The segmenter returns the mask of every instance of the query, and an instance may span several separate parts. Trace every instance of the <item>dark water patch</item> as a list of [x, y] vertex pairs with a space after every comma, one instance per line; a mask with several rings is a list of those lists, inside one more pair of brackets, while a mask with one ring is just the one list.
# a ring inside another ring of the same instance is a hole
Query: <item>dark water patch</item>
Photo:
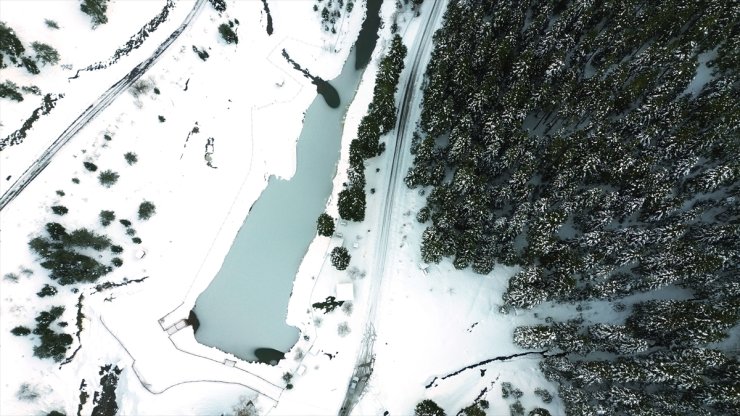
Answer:
[[275, 365], [281, 360], [285, 358], [285, 353], [271, 348], [258, 348], [254, 350], [254, 354], [259, 362], [265, 363], [271, 365]]
[[297, 70], [303, 74], [306, 78], [310, 79], [317, 88], [317, 93], [323, 97], [329, 107], [334, 108], [338, 108], [340, 104], [339, 92], [328, 82], [319, 77], [312, 75], [308, 70], [301, 67], [296, 61], [291, 58], [284, 48], [282, 51], [282, 56]]
[[378, 32], [381, 22], [379, 11], [382, 4], [382, 0], [367, 0], [366, 17], [361, 27], [358, 38], [354, 46], [356, 54], [355, 69], [362, 69], [366, 67], [370, 60], [373, 51], [379, 37]]
[[188, 325], [192, 326], [193, 330], [195, 334], [200, 326], [200, 322], [194, 310], [191, 310], [187, 319], [185, 320]]
[[268, 36], [273, 34], [273, 23], [267, 0], [262, 0], [263, 5], [267, 18], [267, 25], [266, 29]]

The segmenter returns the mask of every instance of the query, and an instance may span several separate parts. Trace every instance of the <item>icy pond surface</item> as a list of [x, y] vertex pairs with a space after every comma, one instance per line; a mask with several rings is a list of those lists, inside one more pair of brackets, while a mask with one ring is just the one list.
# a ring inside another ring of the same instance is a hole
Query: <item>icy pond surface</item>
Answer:
[[[339, 76], [330, 82], [339, 93], [341, 102], [338, 108], [330, 108], [322, 97], [317, 96], [305, 114], [304, 125], [297, 143], [297, 165], [295, 175], [288, 181], [271, 177], [267, 187], [250, 210], [219, 272], [209, 286], [197, 299], [194, 309], [200, 322], [195, 338], [202, 344], [214, 347], [248, 361], [256, 361], [255, 349], [267, 348], [284, 352], [290, 349], [298, 339], [299, 331], [286, 323], [287, 308], [294, 279], [300, 264], [316, 232], [316, 218], [323, 212], [330, 193], [339, 155], [344, 116], [358, 86], [363, 70], [355, 68], [356, 55], [354, 47]], [[374, 28], [363, 25], [358, 42], [368, 42], [367, 37], [372, 37], [373, 48], [377, 35], [377, 24]], [[368, 13], [377, 13], [382, 0], [370, 0], [368, 4]], [[372, 48], [366, 52], [368, 62]]]

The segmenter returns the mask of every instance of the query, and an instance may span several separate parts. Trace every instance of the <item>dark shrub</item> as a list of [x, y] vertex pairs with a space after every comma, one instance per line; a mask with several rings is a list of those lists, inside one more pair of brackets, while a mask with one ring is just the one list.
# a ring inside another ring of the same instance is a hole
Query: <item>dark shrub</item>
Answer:
[[119, 178], [119, 174], [111, 170], [107, 170], [100, 173], [98, 177], [100, 184], [108, 188], [115, 184]]
[[115, 215], [114, 211], [104, 210], [102, 210], [99, 215], [100, 221], [103, 226], [107, 226], [111, 224], [111, 222], [115, 220]]
[[226, 42], [228, 44], [235, 43], [233, 44], [238, 44], [238, 37], [231, 27], [226, 23], [224, 23], [219, 26], [218, 30], [221, 36]]
[[141, 220], [146, 220], [150, 219], [152, 215], [156, 214], [156, 208], [154, 204], [148, 201], [145, 201], [140, 204], [138, 211], [138, 218]]
[[24, 326], [16, 326], [10, 331], [13, 335], [18, 336], [23, 336], [27, 335], [31, 333], [30, 329]]
[[345, 270], [348, 266], [350, 262], [351, 257], [348, 251], [345, 247], [335, 247], [331, 253], [331, 262], [334, 267], [338, 270]]

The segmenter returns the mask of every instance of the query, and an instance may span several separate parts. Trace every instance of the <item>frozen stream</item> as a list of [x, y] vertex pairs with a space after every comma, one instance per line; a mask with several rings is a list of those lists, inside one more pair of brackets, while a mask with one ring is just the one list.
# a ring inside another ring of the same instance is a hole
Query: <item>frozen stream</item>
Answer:
[[[306, 112], [302, 131], [297, 143], [297, 165], [295, 175], [288, 181], [270, 178], [268, 186], [250, 210], [220, 270], [210, 285], [197, 299], [194, 310], [201, 324], [195, 336], [198, 342], [233, 354], [242, 359], [250, 361], [257, 360], [255, 349], [266, 348], [285, 352], [290, 349], [298, 339], [299, 331], [286, 323], [287, 306], [297, 270], [316, 232], [316, 219], [323, 211], [331, 191], [339, 155], [344, 116], [353, 98], [364, 70], [356, 68], [356, 52], [354, 47], [339, 76], [329, 82], [339, 92], [340, 104], [337, 108], [330, 108], [321, 96], [317, 96]], [[379, 18], [375, 24], [364, 24], [357, 44], [363, 43], [364, 64], [368, 62], [377, 37]], [[377, 14], [382, 0], [369, 0], [368, 15]]]

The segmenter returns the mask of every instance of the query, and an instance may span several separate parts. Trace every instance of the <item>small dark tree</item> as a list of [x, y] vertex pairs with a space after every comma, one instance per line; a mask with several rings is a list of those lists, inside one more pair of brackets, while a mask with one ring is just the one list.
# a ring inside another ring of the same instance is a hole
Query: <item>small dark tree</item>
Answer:
[[331, 262], [334, 267], [338, 270], [345, 270], [348, 266], [350, 262], [351, 257], [348, 251], [345, 247], [335, 247], [331, 253]]
[[133, 165], [133, 164], [137, 163], [138, 159], [137, 155], [135, 153], [131, 152], [128, 152], [124, 154], [124, 157], [126, 161], [129, 165]]
[[58, 23], [53, 20], [49, 19], [45, 19], [44, 22], [48, 28], [53, 29], [59, 29]]
[[126, 219], [120, 219], [119, 222], [125, 227], [130, 227], [132, 225], [131, 221], [130, 221]]
[[24, 326], [16, 326], [10, 331], [13, 335], [18, 336], [23, 336], [27, 335], [31, 333], [30, 329]]
[[112, 245], [110, 248], [112, 253], [119, 253], [123, 252], [123, 247], [122, 247], [118, 245]]
[[13, 29], [8, 26], [3, 22], [0, 22], [0, 68], [5, 68], [8, 64], [5, 60], [6, 56], [11, 63], [16, 65], [18, 58], [20, 58], [25, 50], [21, 42]]
[[121, 267], [123, 263], [123, 261], [121, 258], [117, 257], [116, 257], [111, 260], [112, 264], [117, 267]]
[[100, 214], [99, 215], [100, 221], [103, 226], [107, 226], [111, 224], [111, 222], [115, 220], [115, 215], [114, 211], [105, 210], [101, 210]]
[[101, 185], [106, 186], [104, 187], [109, 188], [116, 183], [119, 178], [119, 174], [111, 170], [107, 170], [100, 173], [98, 178]]
[[317, 230], [319, 235], [324, 236], [332, 236], [335, 230], [335, 225], [334, 220], [331, 216], [326, 213], [322, 213], [318, 218], [317, 223]]
[[110, 239], [103, 235], [99, 235], [85, 228], [81, 228], [76, 230], [75, 230], [63, 238], [65, 245], [69, 246], [85, 248], [92, 248], [95, 250], [100, 251], [107, 248], [111, 245]]
[[136, 244], [141, 244], [142, 242], [141, 238], [137, 237], [133, 237], [135, 238], [132, 238], [132, 242]]
[[65, 227], [58, 223], [47, 223], [45, 227], [50, 236], [54, 240], [60, 240], [64, 238], [68, 235]]
[[140, 204], [138, 211], [138, 218], [141, 220], [146, 220], [150, 219], [152, 215], [156, 214], [156, 208], [153, 202], [145, 201]]
[[238, 37], [232, 29], [227, 23], [223, 23], [217, 28], [221, 36], [227, 44], [232, 44], [230, 43], [238, 44]]
[[353, 186], [343, 190], [339, 193], [338, 200], [338, 209], [341, 218], [348, 220], [360, 222], [364, 220], [366, 203], [364, 189], [359, 186]]
[[50, 45], [38, 42], [32, 42], [32, 48], [36, 54], [36, 57], [39, 63], [45, 64], [56, 65], [59, 61], [60, 57], [58, 52], [52, 47]]
[[414, 412], [415, 416], [445, 416], [446, 414], [442, 408], [434, 401], [429, 399], [425, 399], [417, 404]]
[[223, 12], [225, 11], [227, 6], [225, 2], [225, 0], [209, 0], [209, 1], [217, 12]]
[[7, 98], [21, 103], [24, 99], [22, 94], [18, 90], [18, 86], [13, 81], [7, 80], [0, 84], [0, 98]]
[[59, 205], [55, 205], [57, 206], [52, 206], [51, 209], [55, 215], [64, 215], [68, 213], [68, 208], [64, 207], [66, 206]]
[[108, 19], [106, 15], [107, 9], [107, 4], [108, 0], [84, 0], [80, 6], [81, 11], [89, 15], [92, 21], [93, 27], [97, 27], [98, 25], [107, 23]]
[[34, 75], [39, 74], [40, 72], [39, 68], [34, 60], [28, 57], [25, 56], [21, 58], [21, 62], [28, 72]]
[[88, 161], [84, 162], [83, 163], [84, 166], [88, 171], [93, 172], [97, 171], [98, 168], [97, 165], [91, 162], [86, 162]]
[[45, 284], [42, 289], [38, 292], [37, 291], [37, 296], [42, 298], [44, 297], [57, 295], [58, 291], [55, 287], [48, 284]]

